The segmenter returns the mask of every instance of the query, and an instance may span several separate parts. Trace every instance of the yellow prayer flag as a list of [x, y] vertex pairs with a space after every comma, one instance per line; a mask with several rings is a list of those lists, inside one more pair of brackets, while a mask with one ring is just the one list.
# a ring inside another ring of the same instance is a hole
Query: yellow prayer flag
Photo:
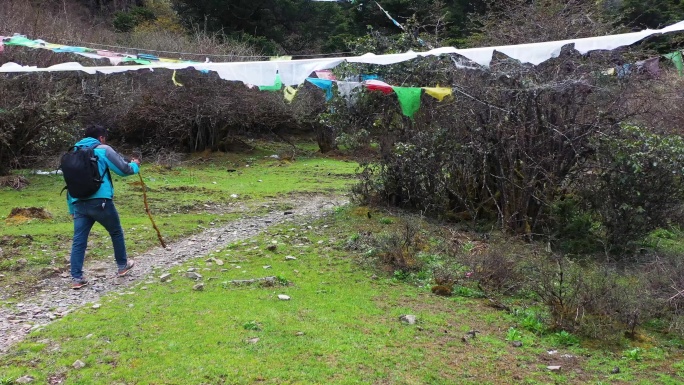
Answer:
[[441, 102], [444, 98], [451, 95], [452, 94], [452, 90], [451, 88], [443, 87], [422, 87], [428, 95], [429, 95], [437, 99]]
[[284, 99], [290, 103], [292, 102], [294, 98], [296, 93], [297, 93], [298, 89], [291, 86], [288, 86], [284, 88]]
[[173, 80], [174, 85], [181, 87], [184, 85], [180, 83], [176, 80], [176, 70], [174, 70], [173, 73], [172, 78], [172, 82]]

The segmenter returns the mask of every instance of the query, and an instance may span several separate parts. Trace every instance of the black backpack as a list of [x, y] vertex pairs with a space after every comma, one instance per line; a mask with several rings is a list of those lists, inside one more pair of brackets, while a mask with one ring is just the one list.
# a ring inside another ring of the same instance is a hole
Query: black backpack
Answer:
[[[96, 193], [104, 181], [104, 174], [100, 175], [98, 167], [98, 156], [94, 154], [94, 149], [97, 145], [88, 147], [82, 146], [74, 146], [69, 151], [62, 155], [60, 165], [66, 185], [62, 190], [62, 192], [66, 189], [71, 197], [81, 199], [86, 198]], [[108, 167], [104, 173], [109, 173]]]

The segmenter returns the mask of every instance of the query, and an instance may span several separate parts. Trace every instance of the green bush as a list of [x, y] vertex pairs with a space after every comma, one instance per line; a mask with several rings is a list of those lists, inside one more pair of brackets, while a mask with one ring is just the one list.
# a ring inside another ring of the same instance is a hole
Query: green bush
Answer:
[[659, 227], [667, 227], [670, 223], [681, 219], [680, 209], [684, 203], [684, 140], [678, 135], [662, 135], [634, 125], [624, 125], [610, 135], [605, 135], [597, 138], [596, 163], [595, 171], [588, 180], [586, 193], [604, 228], [606, 240], [611, 250], [617, 253], [628, 251], [635, 248], [648, 233]]

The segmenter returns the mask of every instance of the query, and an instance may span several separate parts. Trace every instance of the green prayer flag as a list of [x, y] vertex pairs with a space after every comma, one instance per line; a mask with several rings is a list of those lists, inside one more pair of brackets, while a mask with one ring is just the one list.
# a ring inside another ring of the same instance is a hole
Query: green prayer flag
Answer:
[[137, 64], [144, 65], [148, 65], [152, 64], [152, 62], [148, 60], [139, 59], [133, 58], [125, 58], [121, 61], [124, 62], [133, 62]]
[[39, 45], [39, 44], [35, 42], [35, 41], [22, 36], [14, 36], [8, 41], [4, 42], [5, 45], [14, 45], [19, 46], [34, 47]]
[[279, 91], [282, 87], [282, 82], [279, 74], [276, 74], [275, 78], [275, 82], [274, 85], [270, 86], [259, 86], [259, 90], [264, 91]]
[[680, 76], [684, 75], [684, 62], [683, 58], [682, 53], [681, 51], [676, 51], [666, 55], [663, 55], [668, 59], [672, 60]]
[[413, 119], [413, 115], [417, 112], [420, 107], [420, 98], [422, 89], [418, 87], [392, 87], [394, 91], [397, 95], [403, 114]]

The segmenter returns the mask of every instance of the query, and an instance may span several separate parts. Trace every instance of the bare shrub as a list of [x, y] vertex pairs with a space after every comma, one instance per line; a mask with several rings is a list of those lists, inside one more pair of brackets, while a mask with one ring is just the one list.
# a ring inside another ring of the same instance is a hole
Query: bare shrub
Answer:
[[398, 272], [406, 273], [418, 271], [422, 266], [422, 262], [417, 258], [417, 254], [423, 246], [423, 241], [420, 235], [419, 229], [416, 225], [406, 221], [401, 228], [395, 232], [384, 233], [374, 237], [372, 245], [373, 255], [377, 260], [379, 266], [383, 269], [390, 272]]
[[470, 36], [468, 42], [473, 46], [495, 46], [570, 39], [605, 35], [611, 32], [610, 24], [605, 20], [605, 15], [595, 1], [584, 0], [486, 0], [486, 12], [470, 14], [470, 21], [476, 31], [481, 31]]
[[164, 148], [160, 148], [160, 149], [151, 154], [152, 161], [156, 164], [168, 169], [172, 169], [177, 167], [180, 165], [184, 155], [178, 152], [168, 149]]
[[11, 175], [7, 176], [0, 176], [0, 187], [8, 187], [16, 190], [20, 190], [29, 185], [30, 184], [29, 180], [22, 176]]
[[460, 255], [456, 256], [460, 263], [470, 267], [472, 273], [469, 278], [472, 280], [477, 281], [479, 289], [489, 298], [516, 294], [521, 287], [524, 280], [521, 274], [519, 263], [521, 256], [510, 249], [502, 246], [493, 246], [486, 249], [482, 252], [461, 251]]
[[641, 302], [649, 303], [648, 311], [643, 312], [642, 317], [646, 321], [660, 319], [666, 325], [662, 331], [671, 332], [677, 335], [684, 335], [684, 277], [681, 273], [684, 268], [684, 262], [679, 254], [673, 253], [659, 253], [651, 257], [649, 262], [638, 267], [637, 271], [639, 278], [640, 298]]

